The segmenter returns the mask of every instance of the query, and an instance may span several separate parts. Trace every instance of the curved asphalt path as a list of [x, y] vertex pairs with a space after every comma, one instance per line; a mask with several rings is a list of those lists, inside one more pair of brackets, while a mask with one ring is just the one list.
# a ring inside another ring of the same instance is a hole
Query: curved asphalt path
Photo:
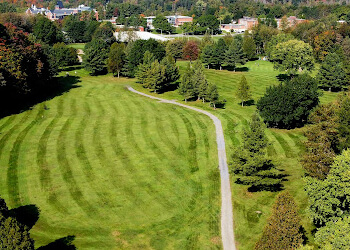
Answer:
[[137, 91], [131, 87], [128, 86], [127, 89], [132, 92], [136, 93], [140, 95], [161, 101], [161, 102], [173, 104], [199, 112], [208, 116], [213, 120], [216, 130], [216, 136], [218, 152], [219, 165], [221, 180], [221, 199], [222, 203], [221, 210], [221, 233], [223, 246], [224, 250], [236, 250], [234, 238], [233, 223], [233, 216], [231, 196], [231, 191], [230, 184], [229, 175], [226, 156], [224, 136], [222, 127], [221, 122], [216, 116], [208, 112], [194, 107], [179, 103], [175, 101], [168, 100], [156, 97]]

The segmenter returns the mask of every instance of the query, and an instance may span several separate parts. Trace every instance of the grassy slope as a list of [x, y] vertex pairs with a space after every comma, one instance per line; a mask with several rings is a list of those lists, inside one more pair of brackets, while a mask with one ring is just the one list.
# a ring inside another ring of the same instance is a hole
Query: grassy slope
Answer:
[[[243, 73], [251, 85], [253, 99], [256, 101], [264, 94], [266, 87], [279, 83], [276, 77], [279, 73], [274, 71], [271, 63], [263, 61], [256, 61], [245, 64], [242, 72], [235, 72], [212, 70], [206, 70], [206, 74], [208, 81], [217, 84], [221, 98], [227, 100], [225, 109], [221, 109], [214, 111], [205, 104], [198, 102], [190, 102], [190, 104], [210, 111], [217, 115], [222, 121], [225, 131], [227, 151], [230, 155], [232, 147], [239, 145], [241, 139], [240, 134], [241, 129], [246, 125], [256, 108], [254, 105], [242, 108], [235, 96], [236, 87]], [[267, 151], [271, 157], [277, 164], [288, 175], [287, 180], [284, 184], [285, 189], [289, 190], [295, 198], [299, 207], [303, 225], [311, 242], [312, 240], [310, 233], [312, 226], [305, 213], [307, 198], [303, 190], [303, 184], [302, 179], [303, 171], [299, 161], [300, 154], [303, 150], [303, 146], [302, 141], [304, 140], [302, 129], [287, 130], [267, 129], [267, 135], [272, 144]], [[261, 235], [262, 230], [269, 215], [271, 207], [276, 193], [266, 192], [251, 193], [246, 191], [246, 187], [234, 183], [234, 177], [232, 177], [232, 196], [234, 209], [235, 229], [236, 238], [240, 249], [245, 250], [253, 249], [255, 243]], [[181, 96], [175, 91], [162, 94], [163, 98], [182, 100]], [[321, 98], [322, 103], [328, 102], [334, 100], [336, 94], [325, 92]], [[182, 71], [185, 67], [187, 62], [177, 62]], [[143, 87], [137, 86], [140, 91]], [[260, 211], [263, 213], [256, 213]]]
[[81, 249], [157, 249], [216, 248], [220, 247], [220, 185], [218, 171], [214, 127], [209, 118], [202, 115], [166, 104], [159, 105], [156, 101], [135, 95], [124, 89], [125, 84], [132, 84], [133, 80], [114, 78], [110, 76], [90, 77], [83, 70], [79, 70], [80, 82], [77, 87], [44, 103], [38, 104], [32, 110], [0, 119], [0, 195], [7, 200], [10, 208], [31, 204], [36, 205], [40, 210], [40, 218], [31, 231], [37, 247], [68, 235], [76, 236], [75, 245]]

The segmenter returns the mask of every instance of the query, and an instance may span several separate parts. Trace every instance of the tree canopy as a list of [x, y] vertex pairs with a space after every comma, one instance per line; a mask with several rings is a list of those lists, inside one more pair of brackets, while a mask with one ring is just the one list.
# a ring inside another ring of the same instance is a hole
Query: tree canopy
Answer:
[[172, 27], [170, 23], [168, 21], [166, 17], [162, 15], [157, 15], [155, 19], [153, 20], [152, 24], [157, 31], [160, 31], [166, 33], [173, 33], [174, 31], [174, 27]]
[[270, 56], [270, 61], [272, 61], [276, 70], [286, 71], [287, 74], [293, 75], [301, 71], [306, 71], [304, 70], [311, 71], [314, 67], [314, 63], [313, 52], [312, 47], [308, 44], [302, 41], [296, 40], [291, 40], [277, 44], [274, 50], [271, 51]]
[[258, 100], [257, 107], [261, 116], [269, 127], [286, 128], [294, 128], [303, 125], [307, 120], [308, 116], [311, 111], [319, 102], [319, 95], [317, 83], [313, 78], [305, 74], [302, 74], [284, 83], [267, 88], [265, 95]]
[[329, 53], [325, 58], [320, 67], [317, 77], [320, 86], [325, 89], [334, 90], [338, 90], [345, 89], [348, 87], [349, 83], [341, 60], [339, 56], [335, 53]]
[[302, 242], [302, 235], [300, 231], [301, 224], [300, 222], [300, 218], [298, 214], [297, 206], [293, 198], [288, 191], [284, 191], [277, 195], [275, 202], [272, 209], [272, 214], [268, 219], [267, 224], [264, 228], [263, 233], [261, 237], [255, 246], [255, 250], [278, 250], [282, 249], [287, 250], [298, 249]]
[[100, 39], [93, 39], [93, 40], [85, 45], [84, 51], [85, 53], [83, 59], [83, 64], [85, 68], [91, 75], [95, 75], [102, 74], [107, 72], [107, 62], [109, 51], [109, 47], [107, 43]]

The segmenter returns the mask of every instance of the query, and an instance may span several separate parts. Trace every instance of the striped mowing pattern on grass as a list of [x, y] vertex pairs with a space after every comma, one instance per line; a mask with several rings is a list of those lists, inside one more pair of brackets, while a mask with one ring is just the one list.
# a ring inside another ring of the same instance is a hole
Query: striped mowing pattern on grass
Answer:
[[210, 120], [190, 111], [175, 108], [170, 105], [159, 105], [154, 101], [136, 97], [122, 87], [127, 83], [133, 84], [131, 80], [114, 78], [110, 76], [90, 77], [82, 70], [77, 70], [81, 81], [80, 85], [63, 94], [45, 102], [48, 109], [44, 109], [44, 104], [38, 104], [32, 110], [0, 119], [0, 166], [2, 170], [0, 177], [0, 195], [7, 200], [10, 208], [34, 203], [40, 210], [40, 218], [31, 231], [38, 247], [70, 234], [77, 236], [74, 242], [79, 249], [183, 249], [187, 248], [220, 249], [220, 184], [218, 176], [215, 134], [208, 134], [207, 130], [214, 130]]
[[[199, 101], [187, 102], [187, 104], [212, 112], [222, 121], [226, 140], [228, 161], [232, 152], [232, 148], [239, 145], [242, 140], [241, 135], [242, 130], [246, 127], [253, 114], [257, 110], [255, 104], [248, 106], [241, 107], [240, 101], [236, 98], [235, 94], [239, 82], [243, 74], [251, 86], [252, 98], [256, 104], [260, 97], [264, 95], [266, 88], [280, 83], [277, 77], [282, 72], [274, 71], [271, 63], [266, 61], [253, 61], [241, 66], [239, 64], [236, 72], [232, 72], [225, 70], [205, 69], [205, 74], [209, 82], [214, 83], [217, 85], [221, 100], [226, 100], [225, 108], [214, 110], [210, 108], [208, 103], [203, 104]], [[304, 150], [303, 142], [305, 139], [302, 134], [302, 129], [287, 130], [267, 129], [266, 134], [271, 144], [267, 150], [268, 154], [273, 160], [279, 169], [283, 170], [286, 177], [283, 187], [291, 192], [295, 198], [300, 208], [300, 213], [307, 236], [312, 243], [313, 241], [311, 231], [313, 228], [309, 220], [305, 211], [307, 202], [307, 197], [303, 189], [303, 184], [302, 177], [304, 173], [298, 159], [302, 154]], [[232, 196], [234, 213], [235, 231], [235, 235], [239, 249], [248, 250], [253, 249], [256, 241], [259, 239], [266, 221], [269, 215], [276, 193], [266, 191], [254, 193], [247, 192], [247, 187], [235, 184], [235, 178], [232, 174]], [[175, 99], [179, 102], [184, 100], [177, 90], [161, 94], [150, 93], [139, 85], [134, 84], [134, 88], [152, 95], [171, 100]], [[333, 93], [325, 92], [321, 99], [321, 103], [325, 103], [334, 100], [337, 94]], [[186, 68], [188, 62], [180, 61], [177, 63], [182, 73]]]

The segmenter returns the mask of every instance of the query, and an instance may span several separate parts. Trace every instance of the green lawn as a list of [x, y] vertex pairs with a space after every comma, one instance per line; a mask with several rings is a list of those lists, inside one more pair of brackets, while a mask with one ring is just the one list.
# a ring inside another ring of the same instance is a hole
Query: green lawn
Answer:
[[[221, 71], [212, 69], [205, 71], [208, 81], [217, 84], [221, 100], [226, 99], [226, 104], [225, 109], [212, 110], [207, 103], [203, 105], [200, 101], [187, 103], [209, 111], [216, 115], [221, 119], [225, 133], [228, 157], [229, 160], [232, 151], [232, 147], [239, 145], [241, 139], [240, 132], [250, 119], [252, 115], [256, 110], [256, 105], [241, 107], [239, 101], [235, 96], [236, 86], [244, 74], [251, 86], [254, 101], [256, 102], [265, 92], [266, 87], [280, 83], [276, 77], [280, 72], [274, 71], [271, 63], [264, 61], [252, 61], [239, 68], [240, 72], [231, 72], [224, 70]], [[284, 182], [284, 188], [290, 191], [294, 197], [300, 209], [300, 214], [302, 218], [302, 223], [307, 232], [307, 236], [312, 243], [313, 240], [311, 235], [312, 225], [308, 219], [305, 210], [307, 203], [307, 197], [303, 190], [303, 181], [302, 183], [303, 170], [299, 162], [300, 155], [303, 151], [303, 129], [288, 130], [268, 129], [266, 133], [272, 145], [268, 149], [268, 154], [276, 163], [278, 167], [284, 170], [288, 180]], [[253, 249], [255, 243], [261, 235], [263, 228], [270, 213], [271, 206], [277, 193], [267, 192], [268, 191], [253, 193], [248, 192], [247, 187], [233, 183], [236, 177], [232, 176], [232, 196], [234, 212], [235, 228], [236, 239], [240, 249], [245, 250]], [[335, 93], [324, 92], [321, 98], [322, 103], [332, 101], [336, 98], [337, 94]], [[182, 97], [175, 91], [162, 94], [162, 98], [175, 99], [181, 101]], [[187, 62], [182, 61], [177, 63], [182, 71], [186, 66]], [[138, 90], [147, 91], [138, 85]]]
[[160, 104], [153, 100], [132, 93], [123, 88], [127, 84], [133, 84], [133, 80], [114, 78], [110, 75], [97, 77], [89, 77], [84, 70], [77, 70], [80, 82], [67, 92], [20, 114], [9, 116], [0, 120], [0, 165], [2, 169], [0, 177], [0, 195], [7, 201], [10, 208], [33, 204], [40, 209], [40, 218], [31, 231], [38, 247], [71, 234], [76, 237], [74, 243], [80, 249], [214, 249], [221, 248], [220, 231], [220, 181], [217, 166], [217, 156], [214, 126], [206, 116], [184, 109], [167, 104]]
[[76, 49], [80, 49], [83, 50], [85, 45], [85, 43], [72, 43], [67, 45]]
[[[109, 76], [90, 77], [84, 70], [78, 70], [79, 84], [67, 92], [20, 114], [9, 116], [0, 120], [0, 165], [3, 169], [0, 178], [0, 195], [5, 198], [11, 208], [32, 204], [40, 208], [40, 218], [31, 231], [37, 247], [68, 235], [74, 235], [76, 247], [83, 249], [157, 249], [220, 248], [220, 187], [214, 126], [208, 117], [182, 108], [162, 103], [128, 92], [124, 87], [128, 84], [142, 91], [149, 93], [131, 79], [119, 79]], [[214, 113], [221, 119], [224, 129], [229, 160], [233, 147], [241, 142], [240, 132], [257, 108], [253, 105], [242, 108], [234, 95], [238, 83], [243, 73], [251, 85], [255, 102], [264, 93], [266, 87], [279, 83], [270, 62], [256, 61], [242, 66], [239, 72], [212, 70], [205, 71], [209, 81], [217, 84], [221, 98], [227, 100], [225, 109], [212, 110], [207, 103], [195, 102], [188, 103]], [[303, 148], [302, 143], [304, 139], [302, 129], [288, 130], [268, 129], [267, 134], [272, 144], [267, 151], [280, 168], [288, 175], [283, 187], [291, 192], [300, 208], [303, 225], [311, 242], [310, 233], [312, 226], [305, 213], [306, 201], [302, 180], [303, 172], [298, 160]], [[240, 249], [251, 250], [260, 235], [269, 213], [276, 193], [267, 192], [249, 193], [246, 187], [235, 184], [232, 175], [232, 193], [236, 239]], [[175, 90], [157, 96], [181, 101], [181, 97]], [[321, 97], [322, 102], [333, 101], [337, 94], [327, 92]], [[186, 66], [186, 62], [177, 62], [181, 70]]]

